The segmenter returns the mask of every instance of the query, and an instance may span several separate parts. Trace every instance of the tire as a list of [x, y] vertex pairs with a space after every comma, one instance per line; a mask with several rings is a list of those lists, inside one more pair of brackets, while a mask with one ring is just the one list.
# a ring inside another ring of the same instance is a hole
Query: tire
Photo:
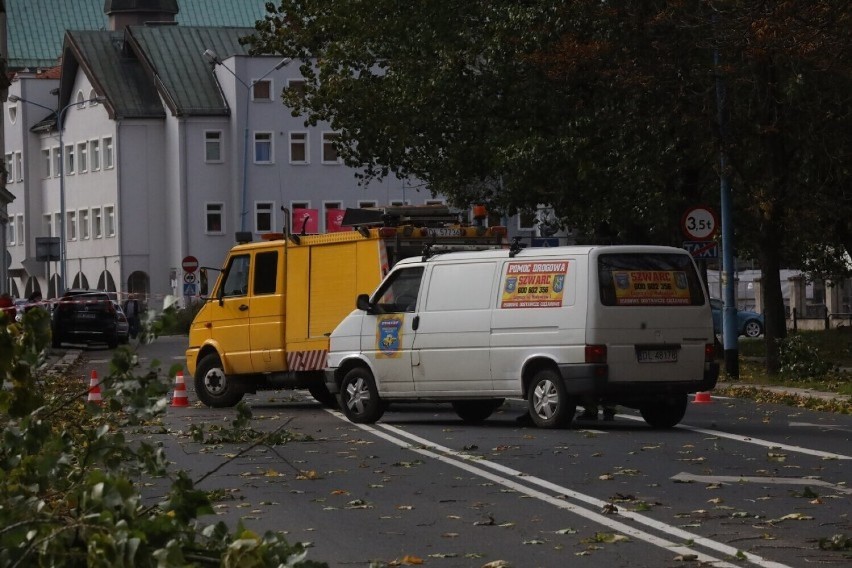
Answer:
[[385, 411], [385, 405], [379, 398], [374, 378], [369, 370], [363, 367], [356, 367], [347, 372], [343, 379], [339, 396], [340, 408], [346, 417], [354, 423], [365, 424], [372, 424], [379, 420]]
[[657, 429], [668, 429], [673, 427], [681, 421], [685, 414], [688, 404], [688, 397], [685, 393], [681, 395], [674, 395], [661, 402], [643, 405], [639, 409], [641, 415], [648, 425]]
[[109, 349], [115, 349], [117, 348], [119, 344], [119, 340], [117, 335], [112, 335], [107, 337], [107, 345]]
[[196, 394], [199, 400], [209, 407], [215, 408], [234, 407], [243, 397], [244, 393], [242, 389], [224, 374], [220, 359], [216, 353], [204, 355], [197, 367], [194, 379]]
[[743, 328], [743, 335], [750, 338], [754, 338], [758, 337], [763, 334], [762, 326], [759, 321], [755, 320], [748, 320], [745, 324]]
[[504, 399], [488, 399], [484, 400], [468, 400], [452, 401], [452, 407], [457, 414], [465, 423], [479, 423], [485, 420], [493, 414], [493, 412], [503, 404]]
[[566, 427], [570, 424], [576, 411], [576, 400], [567, 395], [562, 379], [558, 372], [552, 368], [548, 368], [537, 371], [530, 385], [527, 397], [529, 414], [536, 426], [549, 429]]
[[327, 408], [335, 409], [339, 408], [337, 397], [335, 395], [331, 394], [324, 382], [318, 381], [311, 384], [308, 389], [313, 398], [318, 402]]

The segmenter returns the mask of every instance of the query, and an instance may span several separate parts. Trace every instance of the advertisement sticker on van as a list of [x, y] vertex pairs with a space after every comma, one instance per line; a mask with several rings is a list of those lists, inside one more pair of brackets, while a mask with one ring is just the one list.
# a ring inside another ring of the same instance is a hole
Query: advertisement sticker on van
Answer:
[[397, 315], [386, 315], [377, 317], [377, 332], [376, 336], [377, 348], [377, 358], [398, 358], [401, 354], [400, 350], [403, 330], [403, 316]]
[[691, 301], [688, 279], [686, 273], [682, 271], [650, 270], [623, 270], [611, 272], [615, 285], [616, 301], [617, 305], [689, 305]]
[[569, 260], [549, 260], [548, 261], [512, 262], [508, 264], [504, 278], [502, 288], [501, 308], [535, 308], [558, 307], [562, 306]]

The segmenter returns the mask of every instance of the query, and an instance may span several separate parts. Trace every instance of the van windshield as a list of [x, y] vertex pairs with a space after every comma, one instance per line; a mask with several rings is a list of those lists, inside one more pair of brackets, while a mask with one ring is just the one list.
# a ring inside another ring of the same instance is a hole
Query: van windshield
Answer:
[[619, 253], [617, 254], [601, 254], [598, 258], [598, 273], [601, 304], [609, 306], [632, 306], [649, 305], [672, 306], [700, 306], [706, 302], [700, 279], [691, 258], [684, 254]]

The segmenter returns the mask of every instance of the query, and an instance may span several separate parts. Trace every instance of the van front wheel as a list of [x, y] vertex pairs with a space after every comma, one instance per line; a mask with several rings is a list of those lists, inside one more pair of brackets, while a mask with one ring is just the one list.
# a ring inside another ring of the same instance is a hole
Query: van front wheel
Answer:
[[384, 412], [385, 406], [379, 398], [375, 381], [369, 370], [363, 367], [357, 367], [347, 372], [343, 379], [339, 396], [341, 409], [348, 419], [354, 423], [371, 424], [379, 420]]
[[536, 372], [534, 376], [528, 392], [528, 411], [534, 423], [540, 428], [561, 428], [569, 425], [576, 411], [576, 400], [568, 396], [561, 377], [558, 372], [553, 369], [543, 369]]
[[205, 405], [215, 408], [233, 407], [243, 398], [244, 392], [225, 373], [218, 355], [211, 353], [203, 357], [197, 367], [194, 379], [196, 395]]
[[684, 417], [688, 404], [688, 396], [685, 394], [670, 397], [663, 401], [641, 406], [639, 410], [641, 415], [648, 425], [657, 429], [668, 429], [673, 427], [679, 423]]

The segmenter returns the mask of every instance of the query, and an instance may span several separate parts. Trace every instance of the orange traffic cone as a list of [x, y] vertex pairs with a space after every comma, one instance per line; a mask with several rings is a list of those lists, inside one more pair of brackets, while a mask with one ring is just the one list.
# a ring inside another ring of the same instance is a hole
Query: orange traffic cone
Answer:
[[187, 407], [189, 406], [184, 379], [182, 371], [177, 371], [175, 386], [171, 407]]
[[88, 393], [87, 402], [100, 405], [102, 403], [102, 399], [98, 376], [96, 371], [92, 369], [91, 374], [90, 383]]
[[712, 403], [710, 392], [708, 391], [706, 392], [700, 392], [696, 393], [693, 402], [696, 403]]

